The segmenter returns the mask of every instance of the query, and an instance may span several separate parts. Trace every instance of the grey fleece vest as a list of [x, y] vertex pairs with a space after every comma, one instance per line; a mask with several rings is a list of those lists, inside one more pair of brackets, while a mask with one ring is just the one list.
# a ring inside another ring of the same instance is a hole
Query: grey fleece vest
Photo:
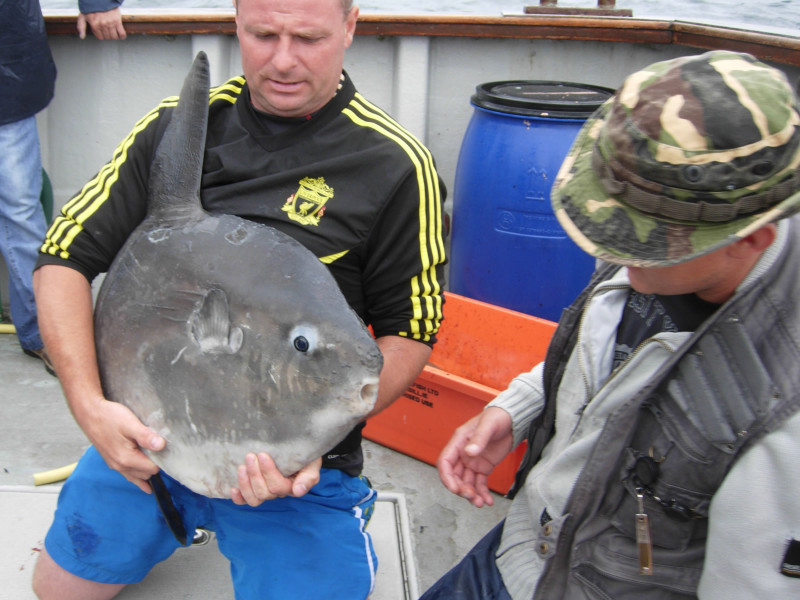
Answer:
[[[552, 522], [550, 529], [559, 549], [547, 563], [538, 584], [535, 599], [633, 599], [637, 600], [695, 598], [704, 560], [709, 502], [737, 457], [758, 438], [776, 428], [800, 407], [800, 276], [800, 240], [795, 232], [800, 226], [795, 218], [782, 256], [759, 281], [721, 307], [653, 376], [649, 384], [608, 419], [594, 450], [570, 496], [563, 516]], [[533, 451], [528, 463], [533, 463], [552, 432], [555, 390], [578, 329], [573, 320], [563, 319], [547, 357], [544, 386], [549, 399], [535, 435], [528, 438]], [[640, 575], [634, 516], [638, 513], [637, 492], [644, 494], [644, 508], [649, 517], [653, 544], [653, 575]], [[634, 468], [641, 457], [651, 457], [658, 466], [656, 479], [645, 486]], [[579, 315], [584, 300], [580, 299], [568, 312]], [[520, 489], [527, 470], [523, 467], [515, 489]], [[605, 269], [597, 279], [607, 279], [614, 269]]]

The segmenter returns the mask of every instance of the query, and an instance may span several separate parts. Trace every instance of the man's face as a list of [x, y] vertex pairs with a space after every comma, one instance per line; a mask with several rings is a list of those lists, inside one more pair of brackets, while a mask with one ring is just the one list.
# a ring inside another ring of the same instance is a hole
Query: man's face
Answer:
[[637, 291], [644, 294], [675, 295], [692, 293], [709, 302], [722, 303], [732, 295], [741, 279], [737, 270], [738, 263], [729, 259], [727, 246], [686, 262], [671, 266], [642, 268], [634, 267], [627, 267], [631, 286]]
[[323, 107], [335, 94], [342, 70], [345, 50], [352, 43], [358, 12], [355, 7], [344, 16], [341, 0], [236, 0], [237, 8], [236, 22], [242, 57], [243, 71], [250, 87], [252, 103], [257, 109], [270, 114], [286, 117], [295, 117], [308, 115]]

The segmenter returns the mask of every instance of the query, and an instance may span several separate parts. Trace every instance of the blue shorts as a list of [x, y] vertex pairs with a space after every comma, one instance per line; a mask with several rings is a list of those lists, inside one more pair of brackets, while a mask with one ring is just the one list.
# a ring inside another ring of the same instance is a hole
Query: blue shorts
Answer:
[[[215, 532], [220, 550], [231, 562], [231, 572], [237, 600], [294, 599], [366, 599], [373, 589], [377, 562], [370, 536], [365, 529], [377, 495], [362, 478], [349, 476], [338, 470], [322, 469], [320, 482], [304, 497], [269, 500], [258, 507], [240, 506], [229, 500], [208, 498], [193, 492], [162, 473], [163, 478], [182, 517], [190, 538], [195, 528], [202, 527]], [[82, 578], [105, 583], [127, 584], [141, 581], [155, 564], [166, 559], [180, 546], [165, 522], [154, 496], [146, 494], [116, 471], [109, 468], [94, 447], [89, 447], [61, 491], [53, 523], [45, 540], [46, 551], [65, 570]]]

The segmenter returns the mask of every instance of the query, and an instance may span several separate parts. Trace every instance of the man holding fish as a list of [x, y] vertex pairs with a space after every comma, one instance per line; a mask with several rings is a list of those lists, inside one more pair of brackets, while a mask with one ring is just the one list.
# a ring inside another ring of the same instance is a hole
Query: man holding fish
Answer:
[[[425, 364], [441, 320], [443, 273], [442, 205], [444, 191], [428, 151], [390, 117], [359, 95], [342, 67], [344, 52], [352, 41], [359, 10], [348, 0], [238, 0], [236, 20], [244, 73], [211, 91], [200, 195], [208, 213], [239, 215], [289, 234], [326, 263], [352, 309], [371, 326], [384, 361], [374, 413], [386, 407], [404, 391]], [[174, 98], [166, 100], [139, 123], [105, 168], [66, 206], [47, 234], [35, 277], [42, 332], [74, 416], [93, 443], [66, 484], [34, 576], [34, 588], [40, 598], [112, 598], [127, 584], [138, 581], [179, 546], [149, 493], [158, 468], [148, 456], [169, 450], [170, 432], [163, 435], [144, 425], [127, 407], [104, 397], [95, 346], [90, 281], [108, 267], [144, 216], [153, 176], [151, 161], [171, 117], [178, 121]], [[200, 526], [216, 530], [222, 552], [230, 559], [237, 598], [367, 598], [374, 584], [376, 559], [364, 527], [376, 496], [361, 475], [361, 424], [328, 453], [287, 476], [257, 447], [242, 457], [236, 486], [229, 490], [230, 499], [211, 498], [195, 493], [163, 473], [173, 506], [187, 531]], [[305, 352], [314, 335], [296, 335], [298, 351]]]

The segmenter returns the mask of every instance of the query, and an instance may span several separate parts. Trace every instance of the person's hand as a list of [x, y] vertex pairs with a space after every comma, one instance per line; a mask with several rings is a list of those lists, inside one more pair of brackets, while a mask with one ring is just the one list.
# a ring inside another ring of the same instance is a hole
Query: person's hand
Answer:
[[85, 39], [87, 30], [87, 22], [95, 37], [100, 40], [121, 40], [126, 38], [126, 32], [122, 23], [122, 15], [120, 7], [104, 12], [80, 13], [77, 22], [77, 28], [80, 39]]
[[151, 493], [151, 488], [147, 480], [159, 470], [158, 466], [143, 453], [142, 448], [154, 451], [160, 451], [166, 446], [166, 440], [141, 422], [130, 409], [119, 403], [102, 399], [91, 412], [91, 419], [86, 419], [80, 424], [89, 439], [104, 459], [109, 467], [118, 471], [128, 480], [147, 493]]
[[265, 501], [287, 496], [300, 497], [304, 495], [315, 485], [319, 482], [322, 458], [317, 459], [289, 477], [282, 475], [269, 455], [263, 452], [258, 454], [250, 453], [246, 456], [245, 464], [240, 466], [237, 471], [239, 488], [231, 488], [231, 499], [235, 504], [242, 505], [258, 506]]
[[513, 440], [512, 423], [510, 415], [505, 411], [496, 407], [489, 407], [456, 429], [451, 439], [442, 451], [436, 462], [441, 481], [449, 491], [466, 499], [479, 508], [485, 504], [491, 506], [494, 501], [488, 486], [488, 476], [499, 462], [512, 450]]

